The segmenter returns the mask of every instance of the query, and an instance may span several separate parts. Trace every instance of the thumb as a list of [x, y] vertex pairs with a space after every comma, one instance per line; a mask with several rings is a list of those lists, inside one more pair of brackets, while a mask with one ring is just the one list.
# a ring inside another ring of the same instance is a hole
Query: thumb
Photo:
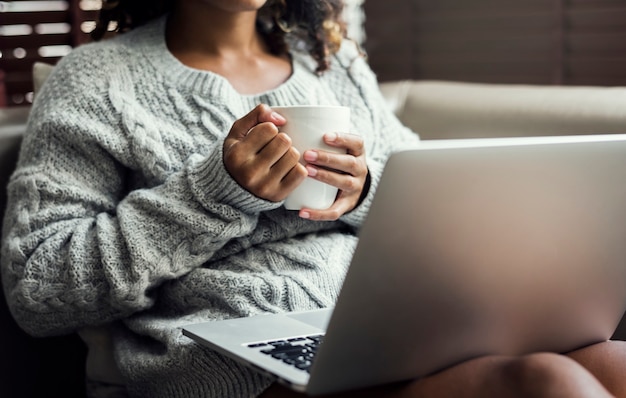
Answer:
[[275, 112], [266, 104], [260, 104], [243, 117], [234, 122], [234, 123], [230, 134], [240, 138], [245, 136], [252, 128], [261, 123], [270, 122], [278, 126], [283, 124], [287, 121], [284, 117]]

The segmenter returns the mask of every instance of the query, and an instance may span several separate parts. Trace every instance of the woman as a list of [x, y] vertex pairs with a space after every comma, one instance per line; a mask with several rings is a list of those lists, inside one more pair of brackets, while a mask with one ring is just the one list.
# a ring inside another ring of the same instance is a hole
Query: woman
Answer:
[[[78, 48], [61, 61], [36, 98], [17, 170], [8, 189], [10, 198], [3, 235], [2, 269], [7, 298], [20, 325], [33, 335], [52, 335], [78, 330], [89, 344], [88, 375], [90, 396], [199, 397], [297, 396], [268, 378], [183, 338], [179, 327], [192, 322], [323, 307], [334, 303], [356, 242], [355, 235], [366, 214], [386, 159], [392, 151], [417, 144], [417, 137], [387, 111], [375, 78], [355, 46], [344, 39], [340, 1], [208, 0], [120, 0], [105, 3], [95, 35], [100, 37], [111, 20], [125, 34]], [[417, 382], [350, 393], [345, 396], [511, 396], [533, 392], [547, 396], [608, 396], [623, 393], [624, 349], [620, 343], [602, 343], [565, 356], [537, 354], [522, 358], [478, 358]], [[352, 110], [352, 131], [326, 135], [326, 143], [347, 150], [343, 156], [315, 150], [305, 151], [306, 167], [297, 162], [299, 155], [279, 129], [286, 122], [270, 107], [297, 104], [347, 105]], [[281, 206], [285, 196], [307, 176], [338, 186], [338, 197], [330, 209], [287, 211]]]

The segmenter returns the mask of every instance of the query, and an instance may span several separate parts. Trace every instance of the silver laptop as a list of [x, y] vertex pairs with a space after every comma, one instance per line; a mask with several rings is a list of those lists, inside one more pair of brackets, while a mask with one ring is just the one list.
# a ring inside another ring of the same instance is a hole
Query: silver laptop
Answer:
[[421, 377], [468, 359], [487, 354], [517, 355], [537, 351], [565, 352], [592, 343], [610, 339], [626, 307], [626, 135], [601, 135], [593, 136], [489, 139], [465, 141], [423, 142], [420, 147], [392, 155], [387, 164], [335, 308], [194, 324], [183, 328], [183, 333], [201, 344], [276, 377], [291, 388], [311, 394], [329, 393]]

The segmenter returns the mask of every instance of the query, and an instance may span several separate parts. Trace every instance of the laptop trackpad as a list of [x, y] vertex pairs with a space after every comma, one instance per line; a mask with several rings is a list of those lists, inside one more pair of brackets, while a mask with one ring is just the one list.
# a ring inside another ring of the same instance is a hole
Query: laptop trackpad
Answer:
[[332, 313], [332, 308], [326, 308], [324, 309], [303, 312], [287, 313], [286, 316], [290, 318], [307, 324], [318, 328], [325, 331], [326, 329]]

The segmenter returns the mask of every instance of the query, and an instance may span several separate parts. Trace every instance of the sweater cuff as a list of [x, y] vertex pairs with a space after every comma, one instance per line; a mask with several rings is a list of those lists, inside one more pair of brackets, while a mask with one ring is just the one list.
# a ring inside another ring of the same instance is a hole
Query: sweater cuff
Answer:
[[206, 158], [202, 158], [195, 156], [191, 158], [188, 168], [188, 179], [194, 195], [204, 208], [208, 209], [213, 208], [217, 204], [221, 204], [231, 206], [247, 214], [257, 214], [263, 211], [271, 210], [281, 206], [282, 202], [273, 202], [262, 199], [254, 195], [245, 189], [234, 180], [225, 167], [223, 161], [222, 145], [217, 144], [213, 151]]

